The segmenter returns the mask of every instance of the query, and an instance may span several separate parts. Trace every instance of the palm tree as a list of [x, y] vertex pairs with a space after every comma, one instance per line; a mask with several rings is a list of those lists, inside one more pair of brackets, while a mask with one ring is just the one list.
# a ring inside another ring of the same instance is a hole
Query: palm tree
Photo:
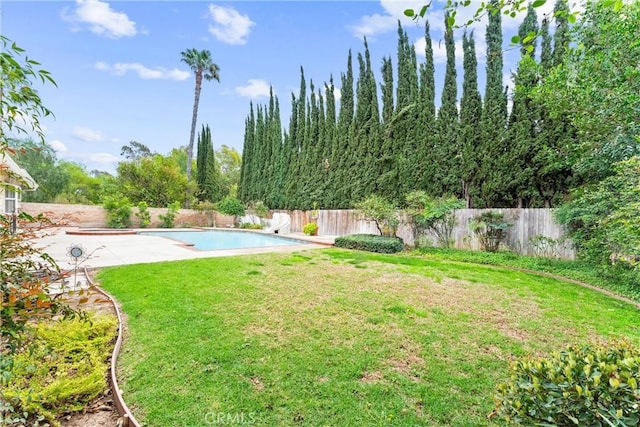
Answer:
[[[214, 79], [219, 82], [220, 78], [219, 74], [220, 68], [217, 64], [213, 63], [210, 51], [206, 50], [199, 51], [195, 49], [189, 49], [181, 53], [182, 61], [189, 65], [195, 74], [195, 92], [192, 116], [192, 120], [189, 143], [187, 149], [187, 159], [186, 172], [187, 180], [190, 180], [192, 167], [193, 149], [195, 134], [199, 101], [203, 77], [207, 81]], [[189, 207], [189, 186], [187, 190], [186, 206]]]

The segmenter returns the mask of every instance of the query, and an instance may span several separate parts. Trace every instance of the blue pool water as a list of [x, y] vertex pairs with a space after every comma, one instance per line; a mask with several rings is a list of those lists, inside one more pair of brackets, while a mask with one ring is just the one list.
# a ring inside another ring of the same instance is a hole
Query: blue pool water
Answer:
[[158, 231], [142, 232], [139, 234], [165, 237], [187, 243], [193, 244], [193, 247], [200, 250], [211, 250], [234, 249], [276, 246], [303, 244], [308, 243], [298, 240], [250, 232], [215, 230], [207, 230], [205, 231]]

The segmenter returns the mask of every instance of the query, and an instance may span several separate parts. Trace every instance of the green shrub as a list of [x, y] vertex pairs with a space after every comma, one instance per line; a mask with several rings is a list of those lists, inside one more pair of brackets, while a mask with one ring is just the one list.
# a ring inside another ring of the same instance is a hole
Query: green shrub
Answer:
[[373, 221], [381, 235], [392, 237], [395, 236], [396, 230], [399, 224], [398, 210], [395, 205], [384, 197], [374, 194], [372, 194], [360, 202], [356, 203], [355, 207], [359, 214], [366, 220]]
[[261, 229], [263, 228], [262, 224], [246, 223], [242, 223], [240, 226], [240, 228], [245, 229]]
[[140, 201], [137, 206], [138, 211], [134, 214], [139, 220], [139, 224], [140, 228], [144, 228], [148, 227], [151, 221], [151, 218], [147, 203], [143, 201]]
[[530, 425], [587, 426], [637, 426], [640, 421], [639, 411], [640, 393], [638, 386], [640, 382], [640, 351], [627, 342], [614, 342], [609, 345], [573, 346], [548, 358], [538, 359], [526, 358], [512, 363], [510, 380], [506, 383], [498, 386], [498, 395], [493, 415], [509, 423]]
[[128, 198], [120, 195], [116, 196], [108, 196], [104, 198], [103, 206], [106, 211], [107, 226], [110, 228], [127, 228], [131, 226], [131, 218], [130, 220], [132, 206]]
[[614, 164], [615, 174], [595, 184], [579, 189], [572, 194], [572, 199], [558, 208], [555, 214], [557, 220], [568, 227], [569, 236], [575, 244], [579, 257], [599, 265], [606, 269], [609, 275], [630, 278], [636, 287], [640, 285], [640, 222], [638, 218], [640, 211], [640, 157], [634, 157], [628, 160]]
[[52, 322], [41, 322], [33, 327], [33, 343], [14, 355], [12, 370], [8, 381], [0, 386], [0, 425], [25, 425], [20, 419], [30, 422], [26, 425], [51, 425], [33, 423], [39, 419], [55, 424], [55, 419], [68, 412], [81, 410], [93, 399], [101, 394], [107, 387], [105, 372], [107, 371], [112, 341], [116, 333], [117, 323], [114, 317], [96, 316], [90, 321], [76, 320], [68, 320]]
[[511, 224], [506, 221], [503, 213], [495, 211], [487, 211], [471, 219], [470, 226], [471, 231], [475, 234], [479, 241], [482, 250], [490, 252], [498, 252], [500, 244], [506, 237], [506, 230]]
[[303, 227], [303, 233], [310, 236], [315, 235], [316, 235], [318, 231], [318, 227], [317, 223], [313, 222], [310, 222]]
[[232, 216], [234, 219], [234, 224], [237, 225], [238, 217], [245, 215], [245, 209], [241, 201], [231, 196], [227, 196], [216, 205], [218, 211], [222, 214]]
[[178, 214], [180, 207], [180, 203], [176, 201], [168, 205], [168, 209], [166, 214], [160, 214], [159, 217], [161, 221], [160, 228], [173, 228], [175, 220]]
[[452, 232], [456, 224], [455, 209], [462, 209], [465, 205], [464, 201], [458, 199], [454, 196], [448, 196], [435, 198], [422, 191], [416, 190], [406, 195], [406, 199], [408, 207], [406, 211], [414, 226], [415, 242], [417, 246], [424, 241], [424, 237], [427, 231], [431, 232], [436, 236], [439, 247], [449, 248], [453, 246]]
[[353, 235], [342, 236], [335, 239], [335, 246], [341, 248], [354, 249], [372, 252], [383, 253], [394, 253], [404, 251], [404, 245], [402, 239], [395, 237], [391, 237], [367, 234], [355, 234]]

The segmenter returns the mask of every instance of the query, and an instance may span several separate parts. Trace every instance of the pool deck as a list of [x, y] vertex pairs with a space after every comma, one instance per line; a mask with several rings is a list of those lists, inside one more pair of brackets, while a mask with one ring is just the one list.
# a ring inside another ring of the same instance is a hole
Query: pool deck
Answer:
[[[49, 235], [37, 240], [36, 245], [53, 258], [62, 269], [70, 269], [74, 267], [73, 259], [68, 253], [70, 247], [74, 245], [80, 245], [88, 257], [78, 264], [84, 267], [93, 268], [131, 264], [146, 263], [227, 256], [273, 252], [289, 252], [326, 247], [333, 244], [335, 236], [307, 236], [302, 233], [292, 233], [280, 236], [308, 241], [308, 244], [226, 250], [200, 251], [163, 237], [155, 236], [131, 234], [119, 235], [99, 235], [93, 234], [87, 235], [67, 234], [66, 231], [77, 231], [76, 226], [54, 230], [49, 230]], [[169, 231], [166, 229], [145, 229], [139, 231]], [[182, 231], [191, 229], [171, 229], [171, 231]]]

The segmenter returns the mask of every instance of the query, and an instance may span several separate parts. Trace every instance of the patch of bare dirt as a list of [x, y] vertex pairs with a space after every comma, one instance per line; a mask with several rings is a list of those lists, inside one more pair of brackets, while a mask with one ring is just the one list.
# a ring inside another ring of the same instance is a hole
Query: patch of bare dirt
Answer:
[[259, 378], [255, 377], [251, 377], [250, 381], [255, 391], [263, 391], [265, 388], [264, 384], [262, 382]]
[[115, 407], [112, 399], [111, 390], [108, 388], [104, 395], [94, 401], [86, 407], [79, 413], [70, 414], [64, 417], [60, 421], [62, 427], [118, 427], [122, 425], [122, 421]]
[[370, 372], [366, 371], [361, 374], [360, 382], [365, 383], [373, 383], [379, 381], [383, 378], [383, 376], [382, 372], [378, 371], [372, 371]]

